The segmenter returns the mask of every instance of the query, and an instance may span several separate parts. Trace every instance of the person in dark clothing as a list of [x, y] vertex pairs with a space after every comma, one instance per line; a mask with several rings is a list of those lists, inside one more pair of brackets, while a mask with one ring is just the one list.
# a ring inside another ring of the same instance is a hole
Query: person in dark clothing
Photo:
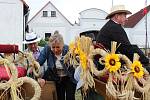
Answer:
[[42, 50], [38, 59], [38, 61], [40, 64], [41, 65], [47, 60], [48, 69], [45, 72], [41, 80], [40, 78], [38, 81], [42, 87], [45, 83], [45, 80], [50, 81], [54, 81], [56, 83], [57, 97], [58, 100], [75, 100], [76, 81], [74, 78], [74, 73], [75, 69], [71, 66], [68, 66], [68, 65], [64, 63], [64, 57], [68, 51], [68, 46], [64, 44], [63, 38], [58, 32], [56, 33], [50, 37], [49, 41], [49, 45], [45, 46], [43, 50], [43, 52]]
[[97, 36], [97, 40], [96, 38], [97, 43], [99, 43], [103, 44], [106, 49], [111, 50], [111, 41], [116, 41], [119, 47], [118, 47], [116, 52], [118, 52], [122, 54], [124, 54], [132, 61], [133, 61], [133, 57], [134, 53], [138, 53], [138, 54], [140, 57], [140, 59], [139, 59], [144, 66], [147, 68], [149, 72], [150, 70], [150, 68], [148, 67], [146, 67], [149, 63], [149, 60], [144, 54], [138, 47], [139, 46], [133, 45], [131, 44], [125, 31], [123, 27], [123, 24], [124, 26], [126, 20], [127, 20], [126, 16], [128, 15], [126, 14], [131, 14], [131, 12], [127, 10], [126, 10], [124, 5], [116, 5], [112, 7], [111, 10], [110, 14], [107, 15], [106, 19], [110, 19], [109, 20], [101, 29]]

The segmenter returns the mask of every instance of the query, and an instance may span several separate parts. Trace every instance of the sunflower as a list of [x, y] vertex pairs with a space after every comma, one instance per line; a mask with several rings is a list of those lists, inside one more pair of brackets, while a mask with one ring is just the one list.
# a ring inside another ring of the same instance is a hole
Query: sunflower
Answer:
[[131, 66], [131, 72], [133, 72], [133, 76], [137, 78], [141, 78], [144, 74], [144, 68], [143, 68], [141, 63], [139, 62], [141, 61], [137, 61], [137, 60], [133, 62]]
[[81, 65], [84, 71], [85, 70], [87, 69], [87, 57], [85, 53], [81, 50], [80, 49], [80, 54], [79, 54]]
[[105, 61], [105, 66], [109, 71], [110, 72], [115, 72], [120, 68], [121, 64], [119, 61], [120, 60], [118, 55], [116, 54], [108, 54], [107, 56], [106, 54]]

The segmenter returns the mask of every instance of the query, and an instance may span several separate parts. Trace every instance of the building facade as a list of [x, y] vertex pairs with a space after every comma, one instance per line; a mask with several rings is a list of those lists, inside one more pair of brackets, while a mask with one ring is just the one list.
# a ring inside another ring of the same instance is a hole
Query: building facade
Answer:
[[19, 45], [19, 49], [22, 50], [23, 50], [23, 46], [22, 42], [24, 38], [25, 28], [27, 24], [28, 14], [28, 8], [29, 8], [27, 4], [22, 0], [1, 0], [0, 5], [0, 10], [1, 14], [0, 19], [0, 44], [14, 44]]

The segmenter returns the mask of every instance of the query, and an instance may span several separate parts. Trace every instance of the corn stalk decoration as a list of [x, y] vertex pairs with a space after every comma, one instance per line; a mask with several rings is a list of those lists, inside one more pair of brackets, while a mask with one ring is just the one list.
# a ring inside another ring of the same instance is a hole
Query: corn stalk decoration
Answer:
[[[103, 75], [106, 71], [106, 69], [102, 70], [103, 71], [98, 71], [95, 67], [94, 63], [93, 62], [93, 56], [97, 54], [99, 54], [100, 51], [102, 55], [105, 55], [106, 53], [106, 51], [98, 49], [94, 50], [94, 47], [93, 47], [91, 38], [86, 37], [82, 36], [81, 37], [81, 38], [78, 37], [74, 43], [72, 42], [69, 47], [69, 51], [65, 57], [65, 62], [67, 63], [68, 61], [71, 65], [77, 65], [81, 66], [82, 70], [81, 74], [80, 72], [80, 77], [83, 82], [82, 90], [85, 96], [89, 88], [93, 88], [95, 87], [95, 83], [93, 78], [93, 74], [98, 75], [98, 76]], [[79, 58], [79, 61], [75, 61], [77, 60], [76, 57]], [[77, 66], [73, 66], [75, 67]]]
[[14, 55], [10, 54], [6, 54], [3, 56], [11, 62], [15, 64], [15, 65], [19, 65], [24, 67], [29, 70], [27, 71], [29, 72], [31, 70], [33, 70], [33, 73], [35, 77], [39, 77], [41, 73], [40, 72], [40, 66], [38, 62], [37, 62], [33, 56], [32, 52], [19, 52], [15, 57], [15, 58], [14, 60]]
[[[80, 79], [83, 80], [82, 90], [86, 96], [87, 89], [95, 87], [95, 83], [93, 79], [93, 77], [94, 75], [99, 77], [105, 75], [105, 73], [109, 73], [109, 76], [106, 85], [106, 94], [108, 98], [106, 99], [111, 100], [128, 100], [141, 99], [135, 97], [135, 92], [138, 91], [142, 93], [144, 93], [143, 100], [147, 100], [149, 88], [150, 88], [149, 81], [150, 81], [149, 76], [146, 79], [142, 77], [144, 75], [148, 75], [148, 71], [147, 73], [146, 69], [140, 69], [139, 67], [134, 68], [131, 66], [135, 66], [134, 61], [136, 61], [140, 58], [136, 57], [134, 57], [134, 59], [133, 64], [125, 55], [119, 54], [115, 54], [116, 50], [117, 46], [116, 48], [117, 43], [116, 42], [112, 42], [111, 49], [111, 51], [106, 51], [102, 49], [94, 49], [91, 39], [83, 36], [76, 38], [75, 42], [72, 42], [69, 47], [69, 51], [65, 57], [65, 61], [66, 63], [68, 62], [73, 65], [77, 65], [81, 66], [82, 70], [82, 71], [80, 74]], [[104, 69], [99, 71], [97, 70], [93, 61], [94, 56], [98, 54], [102, 56], [99, 60], [100, 63], [106, 66], [105, 67]], [[142, 87], [137, 83], [141, 82], [141, 76], [142, 78], [142, 83], [143, 87]], [[139, 72], [140, 72], [139, 76], [137, 74], [137, 78], [135, 72]], [[79, 59], [79, 61], [75, 61], [77, 60], [76, 57], [80, 58]], [[126, 64], [122, 64], [121, 61], [124, 61], [125, 63]], [[143, 70], [143, 75], [141, 72]], [[135, 71], [132, 69], [136, 69]], [[74, 66], [75, 68], [77, 67], [75, 66]], [[139, 78], [140, 76], [140, 80]]]
[[136, 52], [134, 55], [133, 62], [130, 68], [131, 69], [130, 72], [130, 80], [132, 80], [133, 90], [140, 92], [142, 94], [141, 96], [143, 100], [149, 100], [150, 96], [150, 83], [149, 85], [150, 81], [150, 77], [148, 71], [145, 69], [143, 67], [140, 61], [139, 60], [139, 56]]
[[41, 93], [41, 89], [38, 83], [34, 80], [28, 77], [24, 77], [18, 78], [18, 74], [16, 66], [15, 67], [14, 63], [8, 61], [10, 60], [7, 59], [2, 59], [4, 58], [0, 59], [0, 65], [4, 65], [6, 69], [7, 73], [10, 78], [9, 81], [4, 82], [6, 83], [0, 82], [0, 90], [1, 90], [5, 91], [2, 93], [1, 92], [0, 98], [1, 100], [3, 99], [3, 95], [6, 94], [4, 93], [9, 90], [10, 91], [11, 99], [14, 100], [23, 100], [23, 99], [20, 92], [18, 88], [22, 86], [20, 85], [23, 85], [23, 83], [27, 83], [31, 84], [34, 89], [35, 92], [33, 98], [30, 100], [38, 100], [40, 97]]

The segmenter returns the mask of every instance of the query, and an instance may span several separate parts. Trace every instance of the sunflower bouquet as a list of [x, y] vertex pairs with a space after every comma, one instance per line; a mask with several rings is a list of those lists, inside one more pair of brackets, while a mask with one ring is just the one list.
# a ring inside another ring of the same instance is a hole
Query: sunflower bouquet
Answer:
[[[144, 93], [142, 98], [144, 98], [144, 100], [148, 100], [149, 99], [145, 99], [149, 96], [148, 92], [150, 87], [149, 83], [150, 79], [147, 76], [145, 80], [144, 74], [145, 75], [149, 76], [147, 71], [142, 67], [142, 65], [138, 59], [140, 58], [138, 57], [136, 53], [135, 55], [132, 63], [129, 59], [129, 58], [124, 55], [120, 54], [116, 54], [117, 44], [116, 42], [112, 42], [111, 49], [111, 51], [107, 51], [99, 48], [94, 49], [91, 39], [87, 37], [82, 36], [77, 38], [76, 38], [75, 42], [72, 42], [69, 47], [69, 51], [65, 58], [66, 62], [70, 61], [69, 62], [69, 63], [75, 65], [75, 64], [79, 65], [80, 68], [81, 66], [80, 80], [82, 80], [82, 84], [81, 86], [82, 90], [85, 95], [89, 88], [95, 88], [95, 81], [94, 76], [101, 77], [107, 74], [108, 74], [108, 79], [105, 84], [106, 88], [106, 99], [111, 100], [120, 100], [124, 99], [127, 100], [140, 99], [136, 97], [135, 98], [136, 91], [143, 93]], [[99, 63], [105, 66], [104, 69], [100, 70], [97, 69], [96, 66], [93, 61], [94, 60], [94, 56], [96, 55], [98, 54], [102, 57], [99, 59]], [[76, 61], [76, 57], [78, 57], [80, 61]], [[97, 87], [96, 90], [98, 90]]]
[[[97, 70], [93, 61], [94, 57], [94, 55], [99, 54], [100, 51], [101, 55], [105, 55], [106, 53], [106, 51], [101, 49], [94, 49], [91, 38], [83, 36], [76, 38], [74, 43], [72, 42], [69, 47], [69, 51], [65, 57], [65, 62], [73, 65], [78, 65], [78, 68], [79, 66], [81, 70], [79, 77], [80, 75], [80, 80], [82, 80], [82, 84], [83, 83], [81, 87], [84, 94], [85, 96], [89, 88], [93, 88], [95, 87], [95, 83], [93, 77], [94, 76], [103, 76], [105, 74], [106, 70], [107, 69], [105, 69], [101, 71], [99, 71]], [[77, 60], [77, 57], [79, 61], [75, 61]], [[77, 66], [75, 66], [76, 69]]]
[[[127, 99], [134, 98], [134, 96], [129, 94], [133, 93], [132, 92], [132, 85], [130, 85], [131, 80], [128, 80], [129, 73], [130, 71], [130, 67], [132, 63], [125, 55], [119, 54], [115, 54], [116, 48], [117, 43], [116, 42], [112, 42], [112, 47], [110, 52], [100, 49], [95, 49], [91, 48], [90, 47], [91, 51], [89, 55], [89, 58], [88, 58], [90, 62], [90, 69], [89, 71], [94, 74], [92, 74], [92, 77], [95, 76], [99, 77], [104, 76], [106, 73], [110, 74], [108, 76], [108, 79], [106, 83], [106, 95], [108, 98], [106, 99], [113, 99], [111, 100], [122, 99]], [[102, 57], [99, 59], [100, 63], [105, 65], [105, 68], [102, 70], [98, 71], [95, 66], [93, 62], [93, 58], [95, 54], [100, 54]], [[124, 61], [125, 64], [122, 64], [121, 61]]]
[[79, 58], [79, 65], [81, 68], [82, 69], [80, 75], [80, 79], [83, 80], [83, 84], [82, 89], [85, 96], [86, 94], [86, 90], [87, 92], [88, 88], [93, 88], [95, 84], [94, 85], [94, 81], [91, 73], [90, 72], [90, 67], [91, 69], [90, 64], [90, 62], [89, 57], [88, 57], [91, 51], [89, 48], [91, 48], [92, 44], [92, 40], [90, 38], [82, 36], [81, 38], [77, 38], [76, 41], [75, 47], [76, 45], [76, 47], [74, 51]]
[[149, 85], [150, 81], [150, 77], [148, 71], [145, 69], [143, 67], [140, 61], [139, 60], [139, 56], [136, 52], [134, 55], [133, 62], [131, 66], [130, 75], [129, 80], [133, 80], [129, 83], [132, 84], [133, 88], [132, 89], [133, 91], [137, 91], [142, 94], [140, 96], [139, 98], [142, 98], [144, 100], [149, 100], [150, 96], [150, 92], [149, 94], [150, 88], [150, 83]]
[[[118, 54], [115, 54], [116, 44], [117, 43], [113, 42], [115, 44], [113, 44], [111, 52], [106, 51], [102, 49], [94, 49], [91, 39], [92, 38], [82, 36], [80, 37], [78, 37], [75, 42], [70, 44], [69, 49], [69, 51], [65, 58], [66, 58], [65, 61], [68, 62], [68, 61], [72, 64], [74, 64], [75, 58], [76, 56], [74, 55], [78, 55], [79, 59], [79, 65], [81, 68], [82, 69], [80, 74], [80, 78], [83, 82], [81, 83], [83, 83], [81, 87], [82, 87], [82, 90], [85, 95], [89, 88], [95, 88], [94, 76], [101, 77], [99, 76], [104, 76], [105, 74], [109, 72], [110, 73], [109, 77], [109, 81], [115, 78], [114, 76], [118, 75], [117, 79], [120, 75], [122, 73], [118, 73], [118, 69], [119, 71], [121, 66], [120, 59], [120, 58], [125, 59], [125, 62], [130, 63], [131, 63], [130, 60], [126, 59], [127, 58], [126, 56], [122, 56]], [[102, 57], [101, 56], [100, 61], [101, 63], [103, 59], [104, 61], [105, 68], [104, 69], [99, 71], [96, 67], [93, 61], [94, 60], [94, 56], [98, 54], [100, 54]], [[115, 85], [119, 84], [120, 83], [116, 83]], [[125, 64], [128, 66], [129, 66], [129, 64]], [[113, 81], [111, 85], [114, 83]], [[109, 87], [110, 87], [109, 83], [108, 86]], [[110, 77], [111, 76], [113, 76], [113, 77]], [[112, 82], [107, 82], [110, 83]], [[113, 90], [116, 91], [118, 90]], [[112, 93], [111, 95], [113, 95]]]
[[[143, 67], [140, 61], [139, 60], [139, 56], [135, 52], [133, 62], [130, 61], [125, 55], [119, 54], [115, 54], [116, 46], [117, 43], [116, 42], [112, 42], [112, 48], [110, 54], [108, 51], [107, 53], [104, 57], [104, 61], [105, 67], [108, 71], [109, 72], [109, 76], [108, 80], [106, 84], [106, 91], [107, 99], [111, 100], [115, 100], [117, 99], [121, 100], [124, 99], [131, 100], [138, 99], [142, 98], [144, 100], [148, 100], [149, 96], [150, 96], [149, 92], [150, 90], [150, 86], [149, 81], [150, 83], [150, 77], [148, 72]], [[142, 94], [139, 98], [139, 94], [137, 97], [137, 91]], [[122, 64], [121, 61], [124, 61], [125, 64]]]

